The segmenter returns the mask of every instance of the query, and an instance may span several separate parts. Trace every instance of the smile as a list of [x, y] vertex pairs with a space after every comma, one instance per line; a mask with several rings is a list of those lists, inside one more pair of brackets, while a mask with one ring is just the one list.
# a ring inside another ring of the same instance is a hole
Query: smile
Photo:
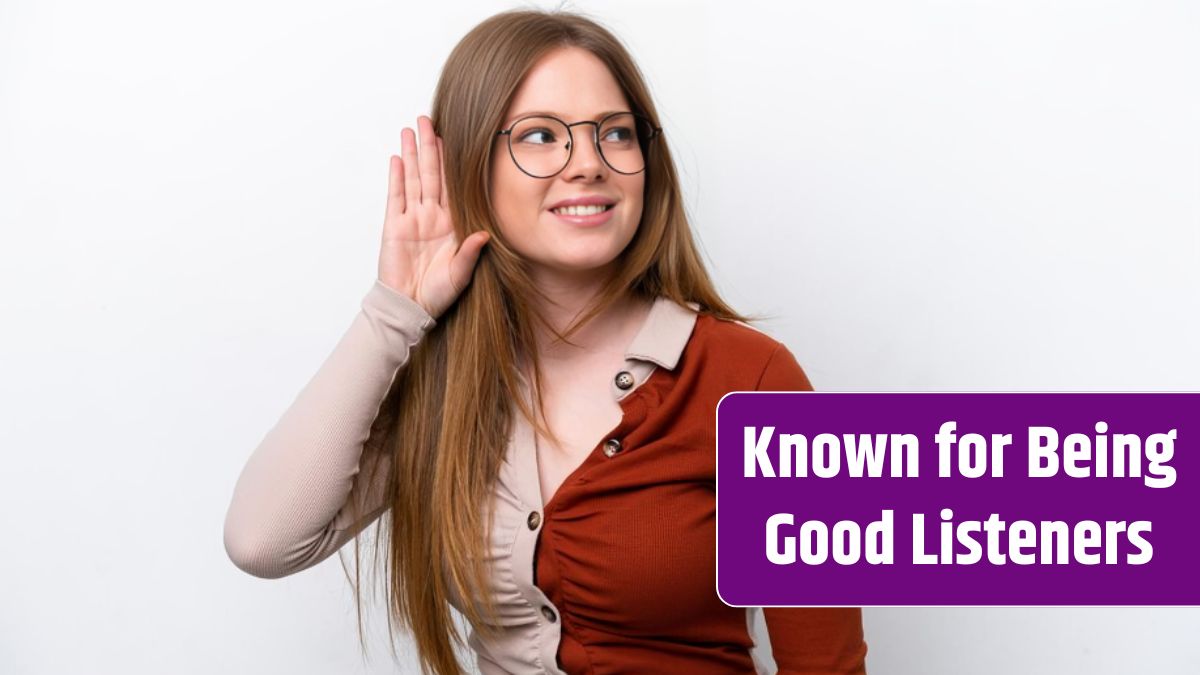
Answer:
[[576, 226], [582, 226], [587, 227], [603, 225], [612, 220], [615, 212], [614, 205], [589, 205], [585, 206], [573, 206], [551, 209], [552, 213], [561, 221]]
[[585, 216], [598, 214], [611, 209], [614, 205], [608, 205], [569, 206], [552, 209], [553, 212], [559, 215], [578, 216]]

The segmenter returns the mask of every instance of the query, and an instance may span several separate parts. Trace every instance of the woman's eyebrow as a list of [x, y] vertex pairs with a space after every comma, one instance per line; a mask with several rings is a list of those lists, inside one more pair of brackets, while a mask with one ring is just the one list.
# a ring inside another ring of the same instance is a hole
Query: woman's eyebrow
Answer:
[[[549, 116], [556, 117], [560, 119], [566, 119], [563, 115], [555, 112], [539, 111], [528, 111], [512, 116], [508, 123], [509, 125], [522, 118], [532, 116]], [[627, 110], [611, 110], [596, 114], [591, 120], [596, 121], [602, 118], [618, 112], [630, 112]]]

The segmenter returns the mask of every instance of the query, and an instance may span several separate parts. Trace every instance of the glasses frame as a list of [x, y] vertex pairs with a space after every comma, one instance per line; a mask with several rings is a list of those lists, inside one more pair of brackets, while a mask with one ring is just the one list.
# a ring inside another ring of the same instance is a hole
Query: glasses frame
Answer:
[[[606, 165], [615, 172], [624, 175], [635, 175], [646, 170], [646, 163], [640, 171], [630, 172], [624, 172], [614, 168], [605, 155], [600, 145], [599, 132], [601, 126], [611, 118], [621, 115], [631, 115], [637, 119], [645, 121], [652, 130], [646, 141], [645, 149], [650, 148], [650, 142], [662, 134], [663, 129], [653, 123], [651, 119], [643, 115], [629, 111], [619, 111], [606, 116], [598, 121], [588, 120], [569, 123], [553, 115], [540, 114], [528, 115], [515, 120], [508, 128], [496, 132], [495, 136], [506, 136], [509, 155], [516, 167], [528, 176], [539, 179], [552, 178], [558, 175], [570, 165], [575, 146], [572, 128], [581, 125], [593, 125], [593, 143], [598, 155]], [[524, 169], [516, 159], [512, 146], [512, 130], [523, 121], [532, 118], [543, 118], [552, 119], [564, 125], [568, 131], [568, 157], [562, 167], [554, 173], [546, 176], [540, 176], [530, 173]]]

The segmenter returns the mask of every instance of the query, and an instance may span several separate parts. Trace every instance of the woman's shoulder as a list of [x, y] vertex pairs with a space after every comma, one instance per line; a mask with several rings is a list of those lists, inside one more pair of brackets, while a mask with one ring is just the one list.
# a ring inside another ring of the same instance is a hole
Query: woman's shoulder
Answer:
[[686, 369], [693, 370], [700, 379], [716, 382], [719, 387], [743, 390], [811, 390], [812, 386], [799, 362], [786, 344], [764, 329], [746, 322], [723, 318], [703, 311], [694, 303], [687, 303], [688, 308], [695, 316], [694, 328], [685, 350], [683, 361]]
[[696, 301], [680, 301], [659, 294], [655, 300], [641, 331], [632, 345], [646, 352], [657, 352], [661, 358], [651, 359], [673, 369], [681, 351], [685, 350], [693, 354], [693, 360], [701, 360], [706, 369], [714, 366], [745, 367], [749, 364], [762, 364], [782, 352], [788, 352], [787, 347], [771, 333], [751, 323], [719, 316], [705, 309]]
[[747, 322], [724, 318], [701, 311], [696, 303], [689, 303], [689, 308], [697, 315], [693, 338], [706, 343], [715, 348], [733, 350], [749, 354], [768, 355], [784, 345], [770, 333]]

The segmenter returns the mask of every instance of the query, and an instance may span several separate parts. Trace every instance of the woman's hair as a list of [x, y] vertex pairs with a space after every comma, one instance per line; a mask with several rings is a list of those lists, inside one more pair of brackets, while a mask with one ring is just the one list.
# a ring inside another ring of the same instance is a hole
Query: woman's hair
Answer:
[[[539, 317], [531, 300], [542, 294], [531, 280], [526, 261], [504, 239], [491, 204], [489, 178], [493, 161], [509, 161], [497, 148], [496, 133], [523, 78], [541, 58], [557, 48], [572, 46], [588, 50], [608, 66], [633, 111], [660, 123], [644, 79], [623, 44], [605, 28], [584, 15], [560, 11], [516, 10], [494, 15], [473, 28], [454, 48], [441, 72], [430, 116], [443, 143], [448, 201], [459, 241], [481, 228], [492, 235], [475, 268], [471, 283], [411, 352], [409, 361], [396, 375], [374, 421], [365, 448], [387, 455], [386, 498], [391, 513], [388, 538], [376, 537], [376, 554], [385, 545], [389, 630], [394, 619], [412, 632], [423, 671], [444, 675], [461, 672], [452, 643], [464, 644], [447, 605], [452, 593], [464, 600], [463, 615], [482, 636], [491, 636], [496, 619], [487, 570], [493, 490], [512, 429], [513, 402], [539, 433], [553, 437], [540, 412], [541, 373], [536, 350], [522, 351], [534, 343], [535, 320], [563, 339], [625, 294], [697, 304], [701, 313], [746, 322], [717, 295], [694, 242], [666, 138], [659, 134], [647, 147], [642, 219], [633, 238], [618, 259], [617, 271], [581, 318], [560, 334]], [[519, 378], [519, 357], [532, 364], [535, 409], [525, 403]], [[357, 536], [354, 585], [362, 637]]]

